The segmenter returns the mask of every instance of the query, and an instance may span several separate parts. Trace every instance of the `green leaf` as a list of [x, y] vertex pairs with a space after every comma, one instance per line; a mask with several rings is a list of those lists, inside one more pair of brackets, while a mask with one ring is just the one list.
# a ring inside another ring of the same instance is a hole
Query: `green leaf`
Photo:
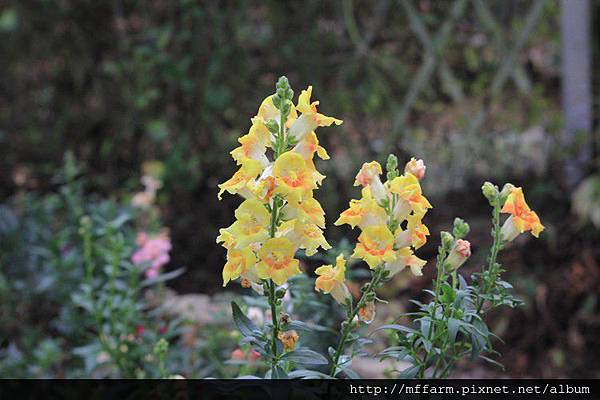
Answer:
[[441, 299], [443, 303], [448, 304], [452, 303], [456, 297], [456, 294], [454, 290], [449, 284], [445, 283], [442, 287], [442, 294]]
[[305, 370], [299, 370], [293, 371], [288, 374], [288, 378], [293, 379], [320, 379], [318, 378], [325, 379], [331, 379], [331, 376], [328, 375], [318, 371], [309, 370], [303, 369]]
[[455, 342], [459, 327], [460, 327], [461, 321], [458, 320], [454, 318], [450, 318], [448, 321], [448, 337], [451, 343]]
[[288, 379], [288, 376], [284, 370], [280, 367], [276, 365], [273, 369], [269, 369], [266, 373], [265, 375], [265, 379]]
[[490, 358], [483, 355], [478, 355], [480, 356], [478, 357], [483, 359], [489, 363], [494, 365], [498, 367], [503, 371], [505, 371], [505, 369], [504, 365]]
[[405, 332], [406, 333], [418, 334], [420, 333], [414, 330], [415, 329], [408, 328], [408, 327], [396, 324], [390, 324], [388, 325], [384, 325], [379, 327], [369, 334], [369, 336], [370, 336], [379, 331], [388, 329]]
[[232, 301], [231, 303], [233, 319], [235, 324], [242, 334], [243, 336], [250, 337], [248, 336], [256, 337], [261, 336], [260, 330], [256, 327], [252, 321], [245, 316], [239, 307], [236, 303]]
[[464, 278], [461, 274], [457, 274], [459, 281], [459, 289], [461, 290], [465, 290], [468, 286]]
[[431, 322], [430, 318], [426, 317], [423, 317], [425, 318], [420, 319], [421, 333], [424, 338], [428, 338], [430, 334], [430, 328], [432, 337], [434, 336], [434, 331], [432, 327], [431, 329]]
[[402, 379], [411, 379], [415, 377], [419, 371], [419, 366], [413, 366], [404, 370], [399, 374], [399, 378]]
[[157, 283], [162, 282], [173, 279], [181, 275], [187, 270], [183, 267], [170, 272], [163, 274], [160, 275], [154, 278], [145, 279], [141, 284], [141, 287], [145, 287], [153, 285]]
[[321, 325], [294, 320], [294, 321], [290, 322], [286, 327], [287, 329], [291, 329], [307, 331], [316, 331], [333, 333], [337, 333], [335, 330]]
[[361, 379], [361, 377], [354, 371], [348, 368], [345, 368], [341, 370], [346, 374], [349, 379]]
[[284, 354], [279, 360], [283, 360], [295, 362], [301, 364], [320, 365], [324, 365], [329, 364], [328, 359], [321, 354], [309, 349], [305, 348], [298, 348], [298, 349]]

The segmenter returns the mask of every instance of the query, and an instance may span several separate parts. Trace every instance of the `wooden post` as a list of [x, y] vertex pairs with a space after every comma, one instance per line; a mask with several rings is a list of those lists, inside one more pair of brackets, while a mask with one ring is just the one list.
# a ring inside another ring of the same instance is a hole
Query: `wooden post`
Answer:
[[572, 189], [584, 176], [586, 167], [592, 159], [590, 135], [592, 127], [591, 57], [590, 30], [591, 9], [589, 0], [561, 0], [561, 18], [562, 60], [561, 64], [562, 84], [562, 106], [565, 122], [563, 142], [564, 147], [569, 150], [566, 155], [565, 166], [565, 177], [567, 185]]

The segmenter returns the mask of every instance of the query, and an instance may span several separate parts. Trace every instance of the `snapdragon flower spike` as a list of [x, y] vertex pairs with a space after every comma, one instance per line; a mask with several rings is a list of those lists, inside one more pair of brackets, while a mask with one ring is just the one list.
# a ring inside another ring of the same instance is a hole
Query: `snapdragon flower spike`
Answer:
[[325, 226], [324, 212], [313, 193], [325, 177], [317, 171], [314, 161], [315, 155], [324, 160], [329, 158], [327, 152], [319, 143], [315, 128], [342, 124], [341, 120], [321, 114], [317, 112], [318, 101], [311, 102], [312, 87], [302, 91], [296, 104], [292, 103], [293, 92], [284, 77], [278, 81], [276, 94], [269, 96], [262, 101], [256, 115], [252, 118], [250, 130], [239, 139], [240, 146], [231, 151], [232, 157], [240, 168], [230, 179], [219, 185], [219, 200], [224, 192], [242, 196], [245, 200], [235, 212], [236, 219], [231, 226], [221, 229], [217, 241], [227, 249], [227, 261], [223, 270], [223, 286], [232, 280], [240, 278], [244, 286], [260, 291], [264, 280], [271, 280], [278, 285], [284, 284], [288, 278], [300, 272], [298, 260], [293, 257], [298, 249], [304, 249], [309, 256], [316, 253], [319, 248], [327, 249], [331, 247], [324, 238], [322, 230]]
[[518, 187], [511, 187], [510, 192], [501, 210], [502, 213], [508, 213], [510, 215], [503, 225], [501, 230], [504, 241], [508, 242], [513, 240], [520, 234], [527, 231], [531, 231], [532, 235], [537, 238], [540, 232], [544, 230], [544, 226], [542, 225], [538, 216], [535, 212], [530, 209], [525, 200], [522, 188]]
[[335, 225], [348, 224], [353, 228], [358, 227], [361, 231], [352, 257], [363, 259], [372, 270], [383, 264], [390, 277], [409, 266], [414, 275], [422, 275], [421, 269], [427, 263], [414, 255], [414, 251], [425, 244], [430, 230], [421, 222], [426, 213], [432, 206], [422, 193], [419, 179], [424, 177], [425, 166], [422, 160], [411, 159], [405, 168], [405, 173], [398, 177], [397, 160], [392, 156], [387, 165], [394, 170], [387, 173], [387, 182], [382, 182], [380, 177], [383, 173], [381, 165], [375, 161], [363, 164], [355, 180], [355, 185], [363, 186], [361, 199], [350, 200], [350, 207], [341, 214]]

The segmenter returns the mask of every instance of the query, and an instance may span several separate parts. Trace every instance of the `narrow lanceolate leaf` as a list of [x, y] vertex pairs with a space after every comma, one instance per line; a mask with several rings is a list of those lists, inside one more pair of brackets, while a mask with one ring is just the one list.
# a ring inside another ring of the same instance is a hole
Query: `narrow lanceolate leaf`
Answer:
[[417, 334], [419, 333], [413, 329], [409, 328], [408, 327], [396, 324], [391, 324], [387, 325], [384, 325], [379, 327], [369, 334], [369, 337], [378, 331], [390, 329], [389, 330], [403, 331], [401, 332]]
[[256, 327], [252, 321], [245, 316], [239, 307], [236, 303], [232, 301], [231, 303], [233, 319], [235, 324], [242, 334], [243, 336], [247, 337], [252, 336], [257, 337], [261, 335], [260, 330]]
[[433, 333], [434, 335], [433, 329], [431, 325], [431, 319], [426, 317], [427, 318], [422, 318], [420, 321], [421, 327], [421, 331], [422, 335], [426, 338], [433, 337]]
[[419, 366], [414, 366], [408, 368], [404, 370], [399, 374], [399, 378], [402, 379], [411, 379], [415, 377], [419, 371]]
[[286, 353], [281, 357], [281, 360], [292, 361], [300, 364], [319, 365], [325, 365], [329, 363], [328, 359], [319, 353], [309, 349], [304, 348], [300, 348], [294, 351]]
[[145, 287], [153, 285], [162, 282], [173, 279], [183, 274], [186, 270], [186, 268], [182, 267], [170, 272], [157, 276], [157, 277], [145, 279], [141, 284], [142, 287]]
[[336, 333], [336, 331], [330, 328], [320, 325], [311, 323], [307, 323], [300, 321], [295, 320], [289, 323], [286, 327], [287, 329], [291, 329], [309, 331], [318, 331], [325, 332]]
[[458, 331], [461, 321], [458, 320], [454, 318], [450, 318], [448, 321], [448, 337], [451, 343], [455, 342]]
[[289, 373], [288, 374], [288, 378], [293, 379], [320, 379], [318, 378], [325, 379], [331, 379], [331, 376], [328, 375], [318, 371], [306, 370], [296, 370]]

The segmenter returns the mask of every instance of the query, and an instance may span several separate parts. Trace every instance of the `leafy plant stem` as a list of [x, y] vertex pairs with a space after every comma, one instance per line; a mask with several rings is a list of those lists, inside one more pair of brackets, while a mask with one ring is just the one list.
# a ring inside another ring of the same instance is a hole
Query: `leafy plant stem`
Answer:
[[[434, 291], [433, 308], [427, 337], [427, 341], [431, 342], [435, 323], [436, 325], [436, 317], [440, 294], [442, 280], [445, 278], [445, 271], [444, 264], [446, 257], [446, 248], [442, 245], [440, 247], [436, 262], [437, 275], [434, 287]], [[431, 349], [425, 355], [419, 369], [418, 374], [419, 378], [424, 378], [425, 372], [430, 356]]]
[[339, 360], [345, 346], [347, 339], [352, 327], [352, 322], [362, 307], [367, 303], [367, 299], [371, 293], [374, 293], [382, 277], [384, 268], [380, 265], [372, 275], [372, 279], [366, 286], [362, 296], [353, 308], [350, 303], [348, 308], [347, 319], [341, 324], [343, 325], [342, 334], [336, 348], [332, 362], [332, 367], [330, 373], [331, 376], [335, 376]]
[[[497, 271], [497, 256], [502, 246], [502, 239], [500, 223], [500, 196], [496, 194], [492, 215], [492, 235], [493, 241], [490, 252], [487, 269], [488, 274], [483, 274], [483, 289], [482, 293], [486, 294], [490, 289], [490, 284], [493, 285], [496, 279]], [[477, 314], [481, 313], [485, 300], [480, 295], [477, 307]]]

